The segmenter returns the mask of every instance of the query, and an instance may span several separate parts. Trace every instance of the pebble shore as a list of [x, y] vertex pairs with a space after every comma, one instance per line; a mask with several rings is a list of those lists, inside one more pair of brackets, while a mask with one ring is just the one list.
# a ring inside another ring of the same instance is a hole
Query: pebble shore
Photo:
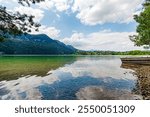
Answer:
[[135, 92], [139, 94], [143, 97], [144, 100], [150, 100], [150, 65], [146, 65], [132, 64], [122, 64], [122, 67], [125, 68], [131, 69], [135, 71], [133, 74], [137, 76], [138, 80], [137, 78], [137, 83], [136, 87], [137, 86], [135, 90], [136, 90]]

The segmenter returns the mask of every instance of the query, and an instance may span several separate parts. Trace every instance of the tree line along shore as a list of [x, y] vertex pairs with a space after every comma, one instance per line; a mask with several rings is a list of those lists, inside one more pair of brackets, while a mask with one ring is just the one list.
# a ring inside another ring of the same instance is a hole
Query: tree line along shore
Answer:
[[145, 51], [135, 50], [133, 51], [127, 51], [123, 52], [109, 51], [78, 51], [77, 50], [76, 55], [145, 55], [149, 56], [150, 55], [150, 51], [149, 50]]

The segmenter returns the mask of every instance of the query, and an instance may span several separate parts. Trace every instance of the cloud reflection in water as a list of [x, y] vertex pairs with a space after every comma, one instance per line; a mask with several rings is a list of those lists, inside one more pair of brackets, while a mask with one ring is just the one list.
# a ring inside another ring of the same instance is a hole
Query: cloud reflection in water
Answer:
[[[132, 74], [133, 70], [120, 68], [121, 64], [120, 58], [116, 57], [91, 57], [87, 56], [89, 57], [77, 57], [75, 61], [73, 63], [67, 64], [66, 64], [62, 67], [58, 68], [55, 70], [50, 70], [47, 74], [47, 75], [43, 77], [34, 75], [35, 76], [30, 76], [22, 77], [16, 80], [8, 81], [1, 81], [0, 84], [0, 99], [45, 99], [43, 100], [52, 99], [133, 99], [134, 95], [132, 95], [132, 90], [135, 86], [137, 78]], [[117, 96], [118, 98], [109, 96], [109, 92]], [[92, 95], [95, 97], [90, 97], [88, 96]]]

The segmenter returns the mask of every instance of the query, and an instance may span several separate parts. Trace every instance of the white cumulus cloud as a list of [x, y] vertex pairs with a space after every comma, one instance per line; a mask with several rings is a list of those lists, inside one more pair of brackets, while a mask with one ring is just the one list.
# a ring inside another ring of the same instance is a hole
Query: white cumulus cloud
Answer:
[[103, 30], [105, 31], [96, 32], [86, 35], [82, 33], [74, 33], [71, 37], [62, 39], [61, 41], [69, 45], [71, 45], [79, 49], [84, 50], [106, 50], [117, 51], [121, 51], [138, 50], [143, 48], [141, 47], [135, 47], [133, 42], [130, 41], [129, 36], [135, 34], [135, 32], [112, 32], [108, 30], [109, 31]]
[[43, 2], [41, 2], [37, 5], [41, 8], [46, 9], [52, 9], [54, 6], [56, 9], [56, 10], [61, 12], [64, 11], [68, 10], [71, 6], [71, 4], [73, 0], [46, 0]]
[[77, 13], [76, 17], [81, 20], [81, 22], [88, 25], [92, 25], [108, 23], [127, 23], [133, 20], [133, 15], [136, 11], [137, 13], [137, 9], [139, 6], [143, 1], [143, 0], [108, 0], [74, 0], [74, 3], [72, 8], [73, 12], [77, 12]]
[[44, 11], [40, 10], [41, 9], [36, 9], [31, 7], [19, 6], [20, 7], [16, 7], [15, 6], [14, 11], [18, 12], [17, 11], [21, 13], [22, 14], [32, 15], [35, 16], [34, 20], [35, 22], [39, 22], [43, 19], [44, 15]]
[[46, 0], [43, 2], [41, 2], [36, 5], [40, 6], [38, 7], [44, 9], [49, 9], [53, 8], [54, 4], [52, 1], [53, 0]]
[[49, 37], [54, 39], [58, 37], [59, 37], [60, 30], [55, 28], [56, 27], [49, 27], [42, 25], [43, 26], [39, 27], [39, 31], [32, 30], [32, 32], [30, 33], [35, 34], [45, 34], [49, 36]]

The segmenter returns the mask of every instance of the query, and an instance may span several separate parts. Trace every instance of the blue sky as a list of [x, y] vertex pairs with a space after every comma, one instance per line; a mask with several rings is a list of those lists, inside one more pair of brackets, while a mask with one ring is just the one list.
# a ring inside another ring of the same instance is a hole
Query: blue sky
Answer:
[[41, 23], [42, 25], [39, 32], [32, 31], [33, 34], [44, 33], [48, 35], [48, 36], [52, 38], [73, 46], [79, 49], [86, 50], [107, 50], [122, 51], [135, 50], [144, 49], [141, 47], [135, 47], [133, 43], [130, 41], [129, 36], [130, 35], [136, 34], [136, 28], [137, 24], [133, 19], [133, 14], [139, 14], [143, 0], [86, 0], [47, 0], [44, 2], [35, 5], [31, 5], [31, 7], [26, 6], [22, 6], [17, 3], [17, 0], [0, 0], [0, 4], [6, 6], [9, 10], [14, 11], [19, 11], [26, 14], [31, 15], [35, 15], [35, 21]]

